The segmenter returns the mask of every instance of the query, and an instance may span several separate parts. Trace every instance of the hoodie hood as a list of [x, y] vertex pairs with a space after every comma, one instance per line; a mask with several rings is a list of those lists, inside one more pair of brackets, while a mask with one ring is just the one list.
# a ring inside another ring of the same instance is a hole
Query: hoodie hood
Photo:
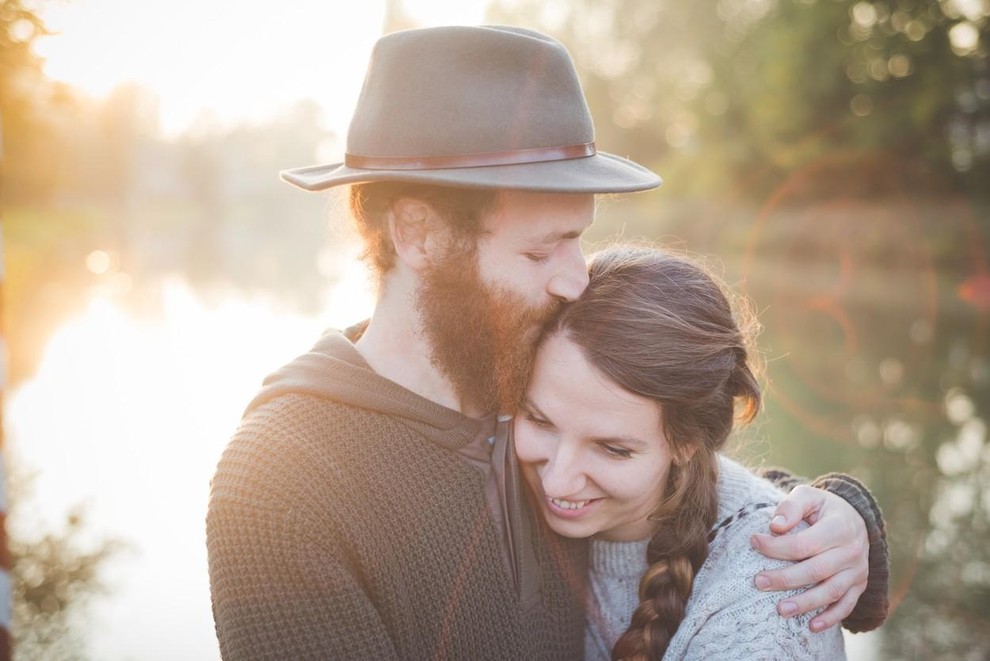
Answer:
[[250, 403], [244, 413], [245, 418], [260, 407], [281, 396], [293, 394], [320, 398], [331, 402], [366, 409], [397, 419], [427, 436], [443, 447], [456, 450], [470, 442], [480, 430], [483, 423], [425, 398], [381, 376], [372, 370], [351, 341], [360, 336], [366, 326], [366, 322], [342, 331], [329, 329], [310, 350], [271, 374], [264, 380], [262, 389]]

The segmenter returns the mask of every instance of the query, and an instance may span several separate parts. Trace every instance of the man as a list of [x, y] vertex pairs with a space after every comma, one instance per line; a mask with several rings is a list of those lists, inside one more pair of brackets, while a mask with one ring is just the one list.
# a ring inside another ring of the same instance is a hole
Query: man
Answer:
[[[594, 217], [595, 194], [644, 191], [661, 185], [658, 176], [633, 162], [596, 151], [591, 120], [570, 57], [559, 43], [537, 32], [507, 27], [443, 27], [392, 33], [377, 43], [348, 135], [345, 163], [286, 171], [282, 178], [309, 191], [351, 183], [350, 205], [378, 281], [378, 299], [371, 319], [343, 333], [329, 332], [307, 353], [272, 375], [247, 411], [218, 468], [212, 487], [207, 533], [213, 606], [221, 652], [225, 659], [580, 659], [583, 641], [583, 544], [555, 537], [536, 524], [522, 503], [513, 459], [497, 412], [509, 408], [528, 372], [534, 340], [544, 319], [561, 303], [578, 298], [588, 281], [579, 239]], [[800, 535], [761, 540], [761, 550], [785, 558], [818, 557], [767, 577], [771, 589], [822, 582], [793, 605], [795, 612], [833, 604], [820, 618], [828, 626], [848, 615], [865, 587], [867, 551], [875, 568], [886, 562], [881, 520], [871, 500], [848, 478], [837, 476], [830, 488], [851, 493], [873, 533], [869, 550], [863, 520], [839, 497], [801, 486], [781, 508], [783, 531], [807, 515], [818, 522]], [[874, 627], [885, 616], [885, 576], [878, 605], [850, 626]]]

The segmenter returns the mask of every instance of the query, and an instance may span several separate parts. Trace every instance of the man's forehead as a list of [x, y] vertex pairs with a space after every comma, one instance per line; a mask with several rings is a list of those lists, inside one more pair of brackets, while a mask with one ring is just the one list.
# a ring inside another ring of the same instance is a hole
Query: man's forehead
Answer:
[[594, 194], [553, 194], [516, 191], [500, 191], [495, 203], [487, 214], [484, 222], [486, 233], [503, 235], [518, 241], [530, 243], [555, 243], [562, 240], [579, 238], [594, 220], [595, 198]]

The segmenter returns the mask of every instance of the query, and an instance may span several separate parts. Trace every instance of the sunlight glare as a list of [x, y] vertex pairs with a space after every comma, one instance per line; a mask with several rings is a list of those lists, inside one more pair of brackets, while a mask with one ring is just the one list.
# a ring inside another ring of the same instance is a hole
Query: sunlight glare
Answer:
[[[112, 587], [111, 598], [95, 602], [92, 635], [94, 658], [161, 660], [177, 658], [210, 661], [217, 659], [207, 579], [204, 525], [209, 482], [223, 448], [265, 375], [309, 348], [328, 324], [324, 319], [284, 313], [273, 300], [234, 298], [208, 305], [182, 280], [165, 281], [160, 290], [161, 319], [131, 317], [107, 295], [95, 294], [84, 314], [64, 324], [48, 343], [35, 377], [13, 392], [7, 404], [8, 450], [14, 462], [28, 472], [38, 469], [27, 500], [38, 513], [11, 519], [12, 529], [29, 537], [52, 527], [76, 506], [84, 506], [88, 534], [94, 538], [109, 536], [130, 544], [134, 551], [113, 560], [106, 573]], [[347, 324], [360, 320], [370, 307], [360, 268], [341, 264], [343, 276], [327, 301], [333, 317]]]
[[[326, 111], [326, 128], [341, 134], [345, 131], [364, 75], [364, 63], [382, 29], [385, 13], [383, 1], [347, 4], [346, 15], [340, 4], [314, 0], [298, 0], [277, 5], [226, 1], [204, 3], [197, 0], [89, 0], [77, 3], [48, 3], [40, 9], [46, 24], [55, 34], [38, 40], [35, 51], [46, 60], [45, 70], [48, 77], [74, 85], [88, 95], [101, 98], [123, 83], [136, 82], [159, 97], [161, 132], [174, 137], [203, 116], [212, 117], [224, 124], [267, 121], [301, 99], [315, 99]], [[462, 0], [456, 4], [439, 0], [405, 0], [402, 10], [418, 24], [481, 23], [488, 0]]]

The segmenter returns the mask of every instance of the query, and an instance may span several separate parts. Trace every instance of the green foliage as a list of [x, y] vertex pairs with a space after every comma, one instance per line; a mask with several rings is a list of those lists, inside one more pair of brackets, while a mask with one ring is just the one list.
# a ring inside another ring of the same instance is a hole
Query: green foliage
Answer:
[[84, 661], [89, 658], [86, 651], [87, 629], [86, 609], [92, 599], [109, 592], [103, 573], [109, 562], [126, 547], [118, 540], [93, 540], [87, 529], [82, 508], [67, 515], [61, 530], [37, 531], [37, 514], [32, 514], [34, 533], [20, 533], [19, 519], [24, 519], [31, 502], [30, 479], [15, 470], [9, 484], [11, 501], [14, 505], [10, 514], [12, 532], [8, 544], [11, 556], [13, 649], [15, 658], [34, 661]]
[[[856, 154], [806, 190], [809, 195], [827, 195], [870, 178], [880, 169], [892, 171], [900, 189], [938, 193], [950, 188], [981, 196], [990, 192], [990, 16], [986, 4], [931, 0], [699, 0], [689, 3], [649, 3], [638, 0], [577, 0], [567, 3], [501, 0], [493, 10], [492, 19], [541, 26], [565, 41], [580, 68], [602, 148], [651, 164], [664, 175], [673, 195], [762, 200], [794, 173], [841, 155]], [[965, 46], [975, 33], [977, 46]]]

